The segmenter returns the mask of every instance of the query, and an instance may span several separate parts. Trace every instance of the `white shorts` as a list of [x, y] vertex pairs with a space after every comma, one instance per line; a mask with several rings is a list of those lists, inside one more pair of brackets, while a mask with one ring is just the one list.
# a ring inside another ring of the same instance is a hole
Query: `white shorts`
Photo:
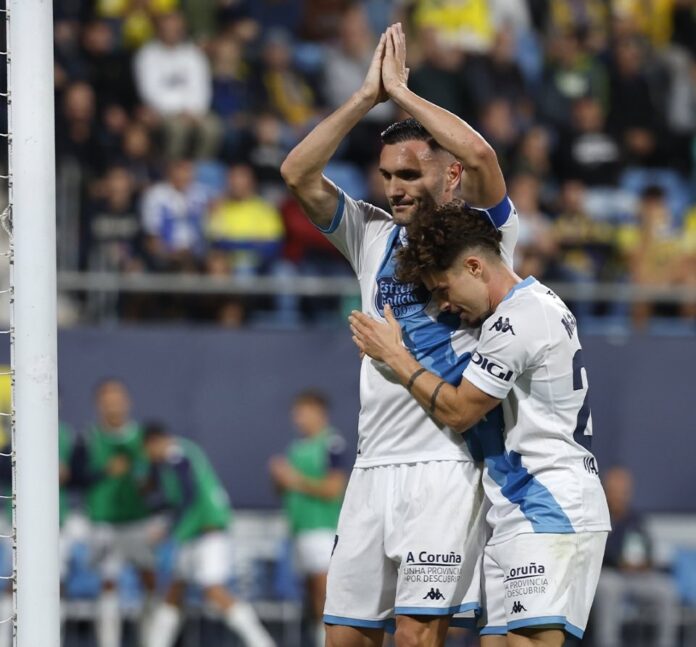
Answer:
[[317, 529], [299, 532], [294, 539], [294, 553], [296, 570], [304, 576], [327, 573], [336, 535], [335, 530], [325, 529]]
[[422, 463], [392, 465], [354, 469], [348, 485], [338, 525], [336, 541], [329, 568], [324, 621], [328, 624], [392, 629], [395, 615], [447, 615], [470, 612], [469, 625], [480, 606], [480, 566], [486, 531], [480, 468], [473, 462], [431, 461]]
[[607, 532], [586, 532], [573, 534], [521, 534], [501, 543], [486, 546], [483, 559], [484, 582], [484, 611], [481, 634], [505, 634], [510, 630], [533, 627], [551, 627], [560, 628], [578, 638], [582, 638], [594, 597], [602, 565]]
[[176, 578], [199, 586], [205, 589], [217, 585], [226, 585], [231, 578], [233, 565], [232, 554], [232, 543], [231, 538], [227, 531], [209, 531], [195, 539], [182, 543], [177, 552], [174, 570]]
[[164, 523], [164, 518], [157, 516], [133, 522], [115, 524], [99, 522], [93, 524], [90, 543], [93, 562], [103, 578], [108, 581], [115, 581], [119, 576], [125, 564], [131, 564], [140, 570], [153, 570], [155, 566], [155, 554], [151, 539], [154, 526]]

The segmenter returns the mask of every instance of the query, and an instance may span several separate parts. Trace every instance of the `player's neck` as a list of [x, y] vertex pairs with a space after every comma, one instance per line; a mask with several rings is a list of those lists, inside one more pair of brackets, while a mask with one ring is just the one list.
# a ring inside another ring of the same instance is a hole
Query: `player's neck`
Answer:
[[493, 309], [497, 308], [515, 286], [523, 280], [508, 267], [508, 266], [501, 262], [494, 267], [491, 271], [491, 277], [489, 287], [490, 302]]

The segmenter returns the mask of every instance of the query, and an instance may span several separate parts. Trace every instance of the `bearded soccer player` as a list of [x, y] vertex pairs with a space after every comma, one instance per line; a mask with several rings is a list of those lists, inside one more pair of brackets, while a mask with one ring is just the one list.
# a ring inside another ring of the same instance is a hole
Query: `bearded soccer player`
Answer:
[[[391, 367], [398, 382], [407, 387], [416, 402], [439, 422], [470, 437], [476, 455], [485, 462], [483, 485], [491, 506], [487, 516], [492, 533], [484, 552], [484, 616], [482, 633], [486, 647], [562, 647], [566, 633], [582, 639], [600, 573], [607, 534], [610, 528], [607, 504], [590, 447], [592, 431], [587, 385], [575, 317], [555, 294], [532, 277], [522, 280], [501, 260], [500, 233], [465, 205], [454, 201], [421, 218], [409, 230], [411, 244], [398, 256], [397, 271], [402, 280], [425, 283], [443, 312], [480, 327], [480, 340], [459, 386], [450, 385], [416, 359], [402, 343], [401, 326], [388, 310], [385, 324], [357, 311], [350, 318], [354, 339], [361, 351]], [[505, 431], [468, 429], [502, 403]]]
[[[395, 278], [395, 257], [408, 242], [406, 227], [434, 204], [442, 204], [459, 195], [502, 232], [505, 261], [510, 265], [517, 232], [517, 216], [508, 196], [495, 152], [475, 130], [456, 116], [419, 97], [407, 88], [406, 47], [401, 25], [396, 24], [382, 36], [362, 87], [341, 107], [322, 122], [288, 155], [280, 171], [309, 218], [349, 260], [360, 282], [363, 307], [370, 316], [382, 318], [388, 304], [403, 327], [406, 343], [415, 356], [442, 378], [457, 385], [477, 343], [476, 335], [457, 317], [439, 313], [426, 289]], [[324, 615], [328, 647], [381, 646], [384, 630], [396, 620], [396, 644], [429, 647], [443, 645], [452, 614], [472, 613], [480, 607], [479, 576], [480, 557], [485, 538], [479, 468], [462, 436], [450, 428], [437, 425], [403, 388], [388, 367], [367, 357], [362, 362], [358, 455], [345, 496], [329, 571]], [[379, 166], [392, 214], [351, 198], [322, 174], [341, 142], [373, 106], [390, 98], [414, 118], [393, 125], [383, 133]], [[487, 424], [498, 428], [500, 417], [491, 416]]]

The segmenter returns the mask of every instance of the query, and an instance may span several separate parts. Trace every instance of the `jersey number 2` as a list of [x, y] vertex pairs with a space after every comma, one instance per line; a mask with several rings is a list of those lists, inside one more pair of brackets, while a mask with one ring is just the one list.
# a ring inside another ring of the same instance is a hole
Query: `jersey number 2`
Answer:
[[[578, 412], [576, 426], [573, 436], [575, 441], [586, 449], [590, 451], [593, 436], [585, 434], [590, 414], [589, 393], [589, 385], [588, 385], [582, 406]], [[584, 366], [582, 356], [582, 349], [578, 349], [573, 358], [573, 391], [583, 390], [582, 369]]]

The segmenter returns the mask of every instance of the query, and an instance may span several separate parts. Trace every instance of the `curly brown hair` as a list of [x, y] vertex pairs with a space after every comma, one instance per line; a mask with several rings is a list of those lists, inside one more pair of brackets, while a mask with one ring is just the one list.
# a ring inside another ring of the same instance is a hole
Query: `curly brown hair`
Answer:
[[407, 228], [408, 244], [401, 248], [397, 254], [396, 276], [399, 281], [407, 283], [421, 283], [425, 273], [445, 271], [451, 267], [462, 252], [476, 250], [501, 258], [500, 242], [503, 236], [483, 211], [474, 209], [457, 199], [421, 214]]

